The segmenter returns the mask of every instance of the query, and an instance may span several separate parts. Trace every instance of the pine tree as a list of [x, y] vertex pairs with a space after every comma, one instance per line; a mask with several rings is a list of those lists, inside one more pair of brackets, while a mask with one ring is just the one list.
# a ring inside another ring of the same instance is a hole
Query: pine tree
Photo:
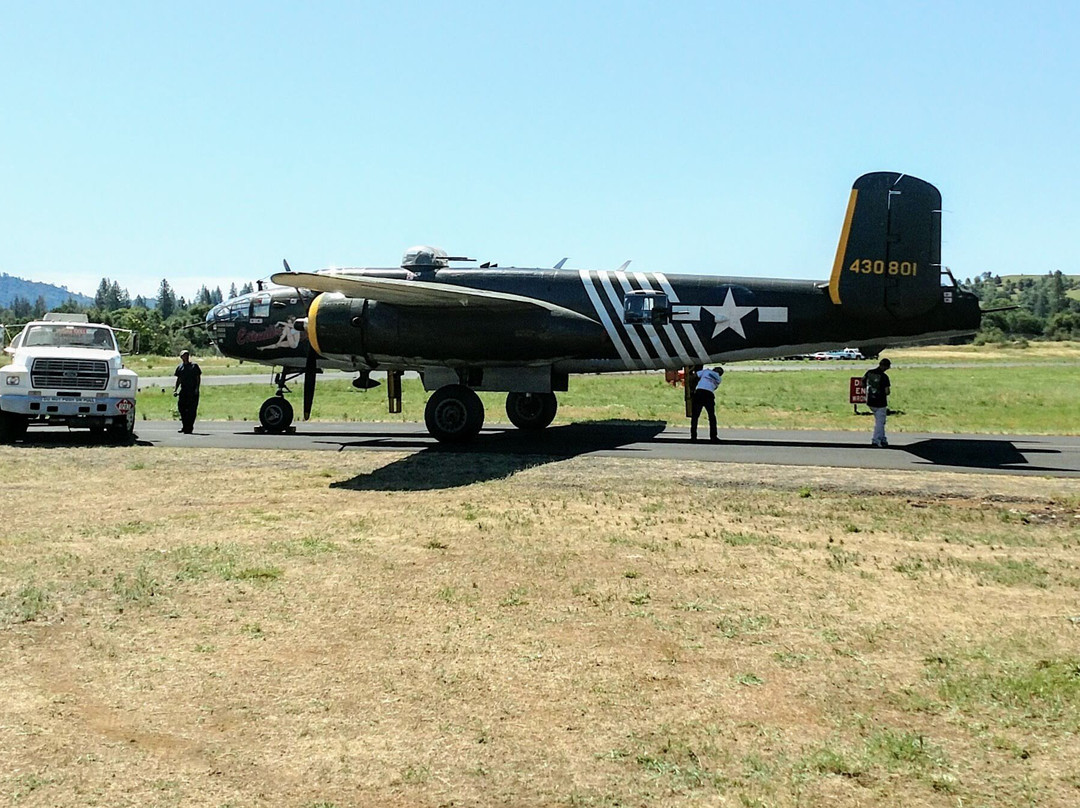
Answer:
[[16, 320], [25, 320], [30, 318], [32, 311], [32, 307], [30, 302], [27, 298], [20, 296], [16, 296], [11, 303], [11, 309]]
[[230, 284], [229, 295], [230, 299], [234, 298], [238, 296], [237, 288], [235, 282]]
[[110, 290], [110, 282], [108, 278], [103, 277], [95, 294], [94, 301], [95, 307], [101, 310], [108, 310], [108, 298]]
[[107, 311], [114, 311], [121, 307], [120, 302], [122, 293], [118, 282], [114, 281], [108, 285], [106, 292], [104, 309]]
[[177, 304], [175, 295], [171, 287], [166, 279], [162, 279], [159, 289], [158, 296], [158, 310], [163, 320], [171, 316], [175, 312]]
[[1051, 280], [1051, 285], [1049, 296], [1049, 314], [1050, 316], [1068, 309], [1069, 304], [1066, 292], [1064, 278], [1060, 270], [1053, 272]]

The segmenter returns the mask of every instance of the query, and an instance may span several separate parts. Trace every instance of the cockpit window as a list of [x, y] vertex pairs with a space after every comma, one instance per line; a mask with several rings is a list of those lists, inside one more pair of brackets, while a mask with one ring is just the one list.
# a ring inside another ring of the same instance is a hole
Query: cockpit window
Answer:
[[32, 325], [27, 327], [22, 339], [22, 345], [26, 347], [77, 347], [116, 350], [115, 342], [111, 331], [106, 328], [77, 325], [49, 324], [51, 325]]
[[269, 317], [271, 304], [271, 296], [268, 294], [261, 294], [253, 298], [251, 304], [251, 318], [264, 318]]

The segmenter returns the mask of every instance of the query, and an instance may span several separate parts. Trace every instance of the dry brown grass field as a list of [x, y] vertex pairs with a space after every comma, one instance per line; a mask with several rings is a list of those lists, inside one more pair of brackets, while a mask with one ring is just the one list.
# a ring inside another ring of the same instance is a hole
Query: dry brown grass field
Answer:
[[5, 476], [0, 554], [0, 803], [16, 806], [626, 806], [1074, 806], [1080, 797], [1080, 481], [785, 468], [591, 458], [544, 462], [462, 453], [287, 453], [131, 448], [41, 449], [0, 447]]

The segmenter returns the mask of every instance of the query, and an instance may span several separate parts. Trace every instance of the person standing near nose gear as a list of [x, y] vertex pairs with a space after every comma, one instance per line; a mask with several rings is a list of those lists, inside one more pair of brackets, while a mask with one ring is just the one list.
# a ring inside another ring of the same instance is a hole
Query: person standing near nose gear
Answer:
[[718, 366], [714, 368], [696, 371], [697, 381], [692, 397], [691, 434], [691, 441], [696, 443], [699, 417], [702, 409], [706, 410], [708, 416], [710, 429], [710, 442], [719, 443], [715, 410], [715, 392], [721, 382], [724, 371], [722, 367]]
[[189, 351], [183, 350], [180, 354], [181, 363], [177, 367], [175, 372], [176, 381], [173, 394], [178, 397], [178, 409], [182, 424], [181, 433], [188, 434], [192, 433], [197, 413], [201, 380], [201, 368], [197, 363], [191, 362]]
[[874, 416], [874, 427], [872, 437], [872, 445], [881, 448], [888, 448], [888, 443], [885, 432], [885, 428], [888, 409], [887, 403], [890, 392], [890, 379], [886, 372], [891, 366], [890, 359], [882, 358], [877, 367], [866, 372], [863, 378], [864, 386], [867, 396], [867, 405], [871, 410]]

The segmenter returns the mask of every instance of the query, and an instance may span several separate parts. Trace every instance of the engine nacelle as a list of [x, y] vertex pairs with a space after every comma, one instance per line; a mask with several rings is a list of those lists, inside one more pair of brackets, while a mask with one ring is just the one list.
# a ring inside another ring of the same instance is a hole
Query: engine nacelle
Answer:
[[364, 335], [364, 314], [367, 303], [366, 299], [351, 298], [339, 293], [324, 293], [317, 296], [309, 308], [306, 331], [312, 347], [319, 355], [341, 355], [362, 356], [366, 353]]

